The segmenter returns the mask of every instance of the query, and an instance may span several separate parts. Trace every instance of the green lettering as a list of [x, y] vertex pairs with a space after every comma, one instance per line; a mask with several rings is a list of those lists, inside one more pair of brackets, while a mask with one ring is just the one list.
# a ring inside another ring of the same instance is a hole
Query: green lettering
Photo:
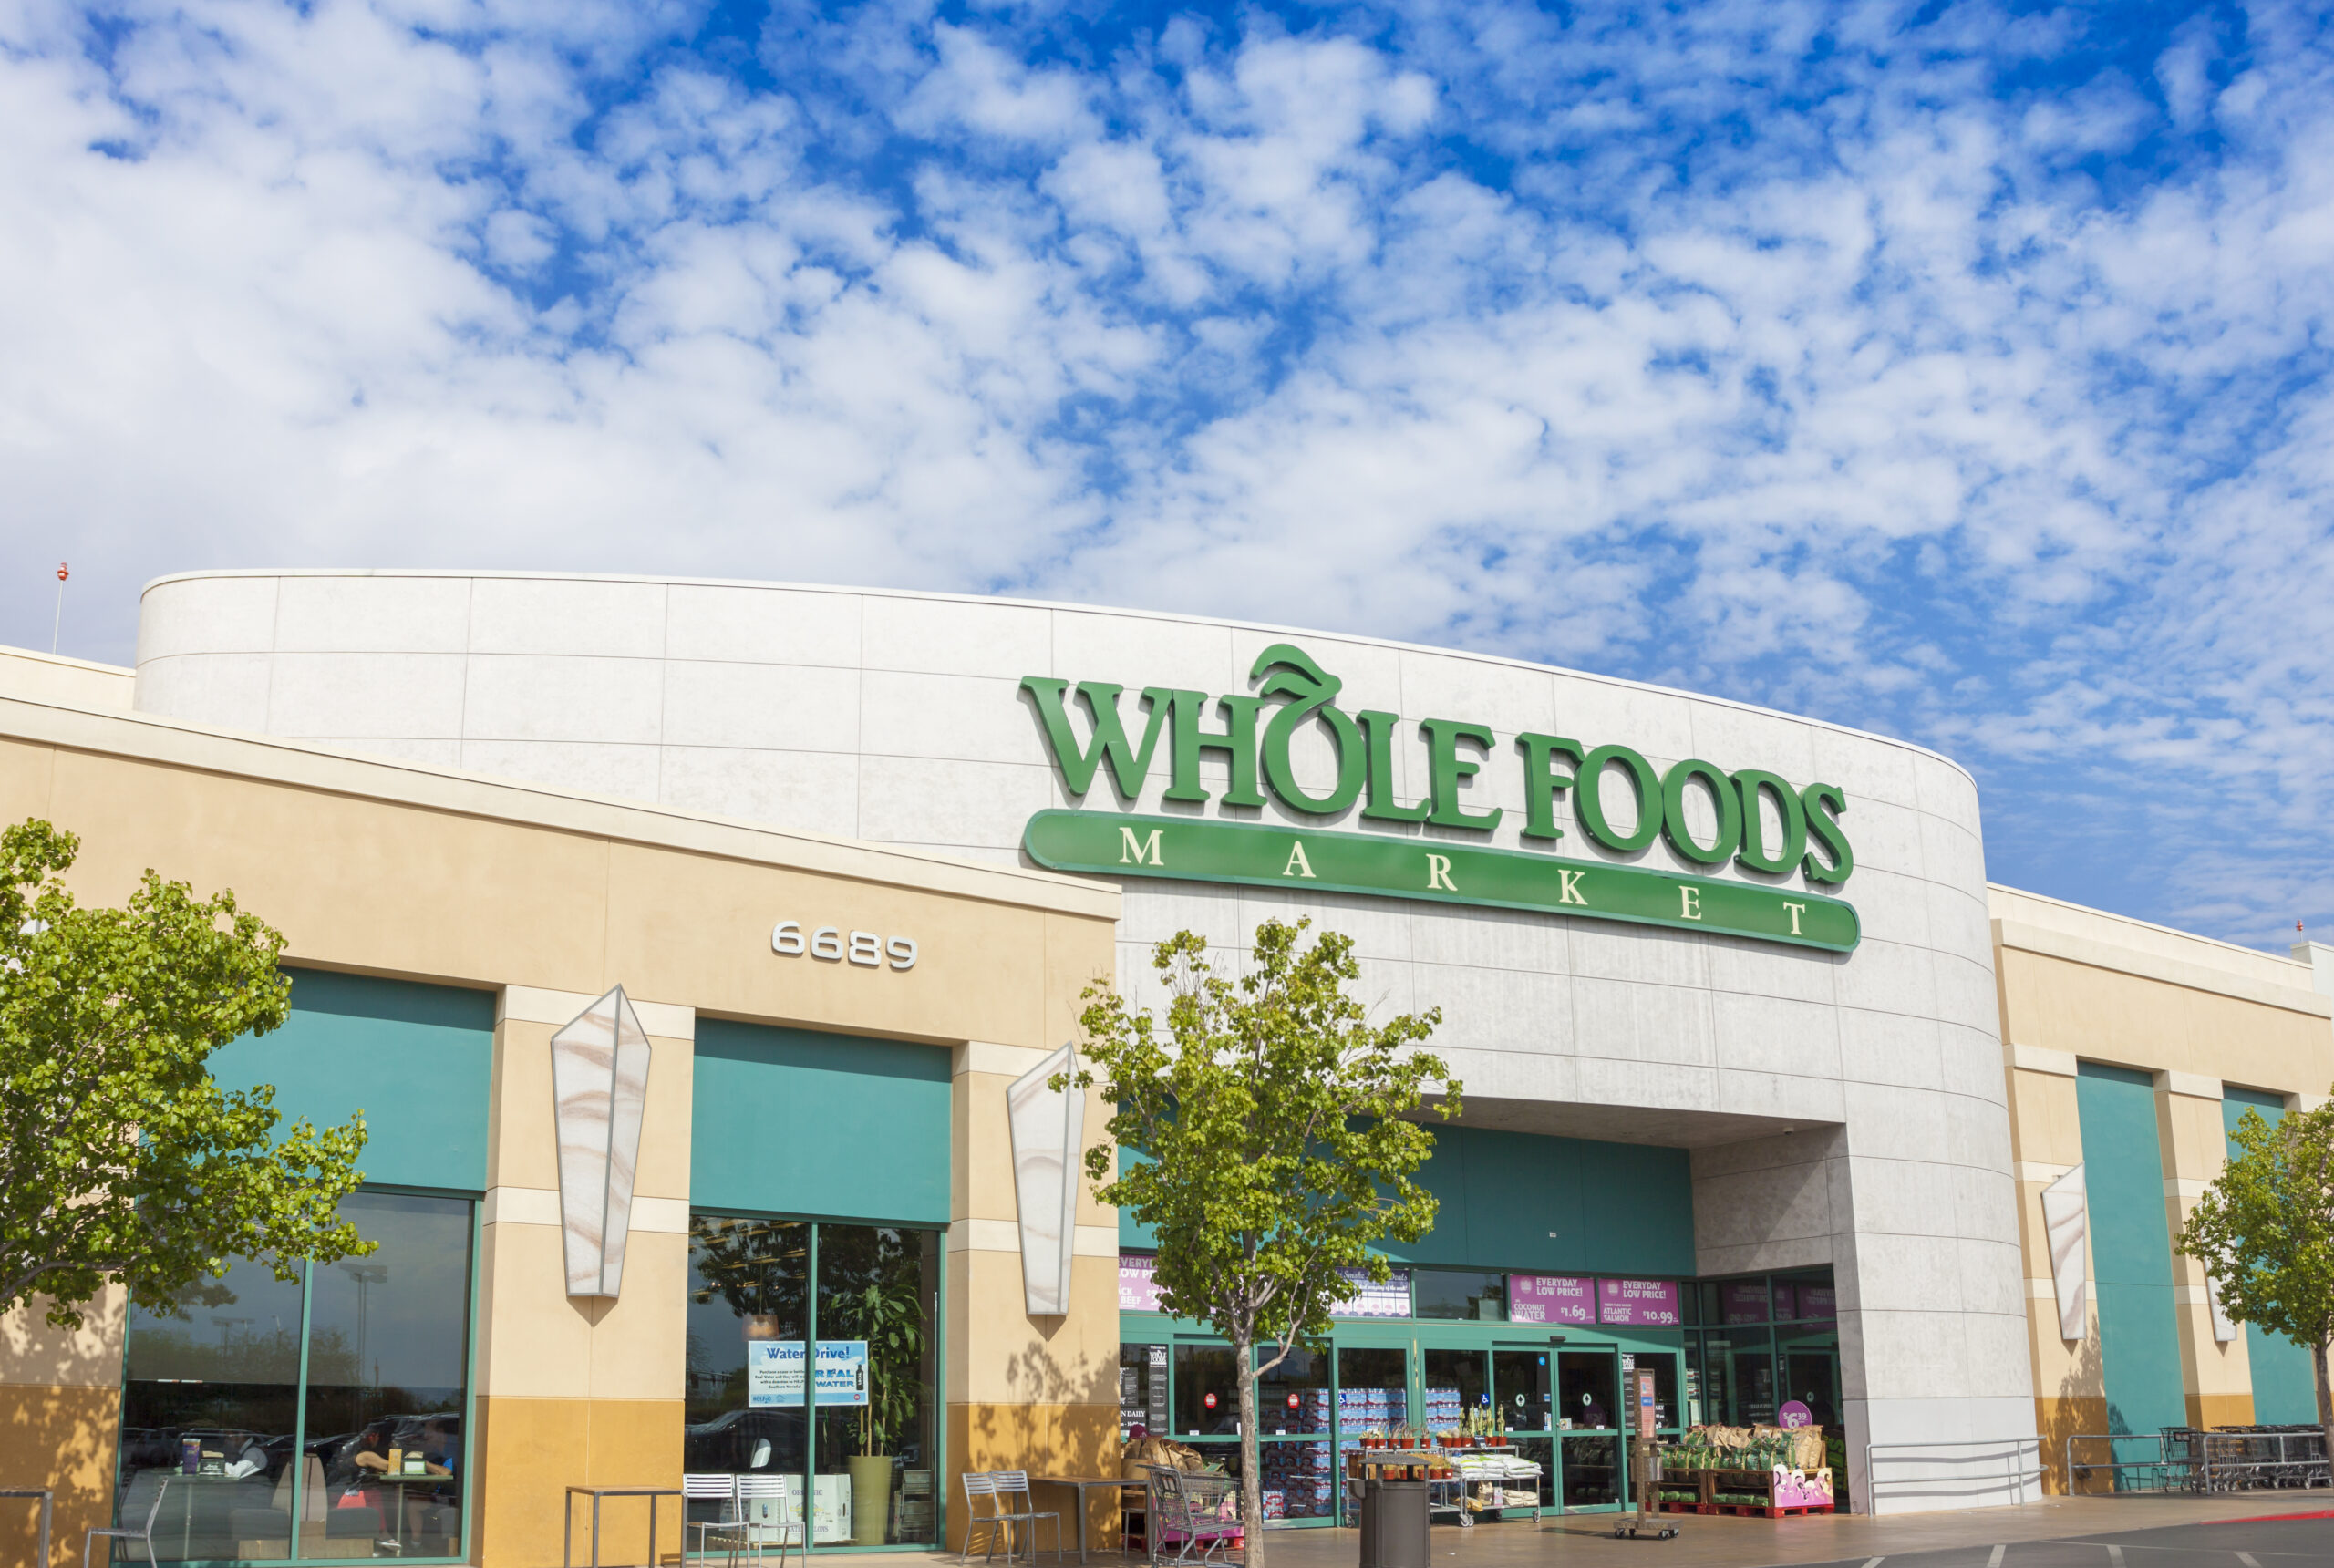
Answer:
[[1854, 868], [1854, 855], [1847, 839], [1836, 818], [1847, 810], [1843, 790], [1833, 785], [1815, 782], [1800, 793], [1809, 833], [1831, 856], [1833, 864], [1825, 867], [1812, 850], [1803, 859], [1803, 870], [1808, 881], [1838, 886], [1848, 881]]
[[1116, 702], [1123, 688], [1109, 682], [1081, 682], [1075, 690], [1085, 702], [1093, 719], [1091, 746], [1080, 749], [1067, 713], [1065, 681], [1051, 677], [1027, 676], [1020, 686], [1031, 694], [1045, 735], [1068, 791], [1080, 799], [1091, 787], [1098, 766], [1107, 758], [1117, 794], [1129, 802], [1138, 798], [1172, 705], [1172, 692], [1168, 688], [1145, 688], [1141, 696], [1149, 705], [1144, 738], [1139, 750], [1130, 745]]
[[[1575, 804], [1583, 825], [1592, 839], [1604, 847], [1620, 852], [1634, 852], [1647, 848], [1661, 830], [1661, 780], [1649, 761], [1629, 747], [1607, 744], [1591, 750], [1582, 762]], [[1613, 827], [1603, 808], [1601, 788], [1606, 766], [1618, 763], [1628, 775], [1637, 799], [1637, 820], [1634, 829], [1625, 836]]]
[[1365, 710], [1356, 715], [1367, 736], [1368, 765], [1368, 796], [1361, 816], [1368, 820], [1410, 822], [1424, 821], [1432, 807], [1431, 797], [1407, 807], [1396, 804], [1394, 769], [1391, 749], [1394, 728], [1399, 722], [1399, 715], [1379, 710]]
[[[1805, 849], [1807, 837], [1806, 811], [1789, 781], [1771, 772], [1746, 769], [1732, 775], [1741, 800], [1743, 828], [1738, 862], [1751, 870], [1771, 874], [1787, 874], [1796, 867]], [[1762, 790], [1775, 800], [1782, 826], [1782, 843], [1771, 855], [1766, 850], [1760, 797]]]
[[[1361, 731], [1353, 719], [1331, 704], [1342, 686], [1340, 679], [1323, 671], [1315, 660], [1292, 645], [1277, 644], [1264, 650], [1252, 666], [1250, 679], [1265, 676], [1258, 696], [1289, 696], [1293, 700], [1275, 711], [1265, 729], [1261, 749], [1262, 769], [1268, 787], [1286, 805], [1308, 814], [1329, 815], [1347, 810], [1360, 797], [1367, 769], [1367, 749]], [[1289, 752], [1296, 727], [1316, 715], [1327, 725], [1337, 752], [1337, 780], [1328, 794], [1317, 797], [1306, 793], [1296, 781]]]
[[1515, 744], [1523, 754], [1527, 821], [1521, 832], [1521, 838], [1556, 841], [1564, 835], [1554, 823], [1554, 799], [1575, 783], [1574, 775], [1555, 773], [1550, 763], [1557, 757], [1565, 758], [1576, 769], [1582, 765], [1583, 749], [1578, 740], [1534, 733], [1518, 734]]
[[1477, 723], [1427, 717], [1419, 727], [1428, 739], [1432, 812], [1428, 820], [1436, 825], [1489, 831], [1500, 821], [1503, 809], [1495, 806], [1483, 812], [1468, 812], [1461, 807], [1459, 791], [1463, 780], [1480, 771], [1482, 758], [1461, 758], [1456, 748], [1461, 739], [1482, 747], [1487, 755], [1496, 741], [1492, 728]]
[[1210, 798], [1199, 781], [1200, 753], [1208, 750], [1224, 751], [1230, 761], [1231, 784], [1222, 799], [1224, 805], [1260, 807], [1266, 802], [1257, 782], [1257, 717], [1265, 699], [1244, 696], [1225, 696], [1215, 699], [1227, 721], [1224, 731], [1203, 731], [1199, 723], [1209, 698], [1202, 692], [1179, 690], [1172, 694], [1172, 778], [1165, 799], [1200, 803]]
[[[1713, 764], [1699, 758], [1688, 758], [1672, 765], [1662, 783], [1662, 820], [1664, 832], [1674, 850], [1685, 859], [1705, 865], [1720, 864], [1733, 855], [1742, 841], [1742, 803], [1730, 777]], [[1686, 825], [1685, 791], [1695, 779], [1700, 779], [1710, 791], [1716, 810], [1717, 833], [1710, 845], [1698, 844]]]

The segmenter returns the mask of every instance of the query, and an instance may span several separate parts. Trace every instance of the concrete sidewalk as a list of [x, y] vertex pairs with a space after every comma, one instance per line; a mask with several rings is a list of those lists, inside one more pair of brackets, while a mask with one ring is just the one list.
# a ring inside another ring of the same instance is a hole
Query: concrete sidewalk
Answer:
[[[1438, 1523], [1429, 1536], [1434, 1568], [1594, 1568], [1626, 1563], [1637, 1568], [1782, 1568], [1792, 1565], [1869, 1563], [1936, 1553], [1971, 1553], [1971, 1563], [2016, 1568], [2029, 1553], [1995, 1554], [1993, 1547], [2110, 1536], [2128, 1542], [2127, 1532], [2334, 1510], [2334, 1492], [2322, 1489], [2233, 1496], [2145, 1495], [2048, 1499], [2022, 1506], [1878, 1517], [1853, 1514], [1811, 1515], [1775, 1520], [1677, 1515], [1681, 1533], [1671, 1540], [1614, 1540], [1611, 1515], [1577, 1515], [1461, 1528]], [[1358, 1556], [1358, 1532], [1351, 1529], [1291, 1529], [1271, 1532], [1267, 1568], [1352, 1568]], [[2189, 1561], [2242, 1564], [2234, 1549], [2211, 1552], [2186, 1545], [2169, 1556], [2133, 1542], [2130, 1568]], [[855, 1565], [955, 1563], [953, 1553], [856, 1557]], [[1127, 1568], [1143, 1558], [1100, 1548], [1091, 1553], [1092, 1568]], [[2283, 1547], [2262, 1550], [2260, 1568], [2300, 1568]], [[2087, 1561], [2112, 1566], [2124, 1563], [2119, 1552], [2089, 1545]], [[2334, 1561], [2334, 1519], [2321, 1521], [2327, 1561]], [[2195, 1542], [2198, 1532], [2181, 1531], [2183, 1542]], [[1040, 1552], [1038, 1562], [1051, 1568], [1052, 1553]]]

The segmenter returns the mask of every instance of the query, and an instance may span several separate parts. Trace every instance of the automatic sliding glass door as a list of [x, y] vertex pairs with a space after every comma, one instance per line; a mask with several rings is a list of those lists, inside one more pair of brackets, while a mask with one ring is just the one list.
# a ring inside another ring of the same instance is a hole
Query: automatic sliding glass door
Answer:
[[1618, 1352], [1614, 1346], [1557, 1350], [1556, 1403], [1561, 1453], [1563, 1504], [1567, 1511], [1617, 1507], [1626, 1481], [1621, 1452]]
[[1559, 1459], [1554, 1435], [1553, 1394], [1549, 1349], [1496, 1349], [1492, 1353], [1492, 1397], [1518, 1458], [1541, 1466], [1538, 1495], [1543, 1507], [1556, 1505]]

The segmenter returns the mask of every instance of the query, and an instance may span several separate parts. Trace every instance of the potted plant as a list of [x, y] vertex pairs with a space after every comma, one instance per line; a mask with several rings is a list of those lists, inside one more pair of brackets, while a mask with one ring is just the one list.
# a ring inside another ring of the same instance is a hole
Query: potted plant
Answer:
[[841, 1311], [853, 1336], [867, 1342], [868, 1400], [861, 1408], [859, 1454], [848, 1460], [852, 1498], [852, 1541], [853, 1545], [878, 1546], [887, 1543], [895, 1439], [915, 1418], [921, 1387], [920, 1372], [927, 1332], [917, 1271], [912, 1267], [893, 1271], [842, 1299]]

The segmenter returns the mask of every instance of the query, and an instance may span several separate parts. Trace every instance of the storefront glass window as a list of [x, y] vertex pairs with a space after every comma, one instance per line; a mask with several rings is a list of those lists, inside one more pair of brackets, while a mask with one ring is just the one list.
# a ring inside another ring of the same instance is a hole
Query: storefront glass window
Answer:
[[[687, 1472], [786, 1475], [796, 1484], [787, 1508], [759, 1504], [755, 1529], [768, 1547], [800, 1542], [803, 1498], [810, 1498], [812, 1545], [874, 1547], [933, 1542], [938, 1527], [934, 1410], [938, 1363], [939, 1234], [936, 1231], [697, 1214], [692, 1217], [684, 1468]], [[815, 1383], [830, 1389], [812, 1408], [809, 1394]], [[709, 1519], [718, 1504], [692, 1504]]]
[[[1327, 1353], [1300, 1348], [1291, 1349], [1277, 1367], [1259, 1377], [1257, 1393], [1260, 1431], [1268, 1435], [1297, 1435], [1328, 1432], [1330, 1422], [1329, 1358]], [[1277, 1346], [1261, 1347], [1256, 1355], [1260, 1366], [1276, 1352]]]
[[[886, 1227], [821, 1224], [816, 1230], [818, 1269], [817, 1335], [822, 1346], [865, 1344], [863, 1403], [818, 1408], [813, 1454], [821, 1522], [813, 1544], [845, 1542], [867, 1547], [933, 1540], [934, 1447], [931, 1438], [936, 1354], [938, 1238], [935, 1232]], [[835, 1517], [830, 1491], [847, 1505], [848, 1522]]]
[[1201, 1344], [1181, 1344], [1174, 1346], [1174, 1437], [1236, 1437], [1239, 1409], [1234, 1352], [1227, 1346]]
[[142, 1522], [159, 1488], [168, 1485], [153, 1540], [160, 1559], [280, 1559], [289, 1557], [303, 1289], [300, 1281], [280, 1282], [264, 1264], [239, 1260], [222, 1279], [202, 1281], [179, 1297], [179, 1315], [165, 1316], [133, 1305], [129, 1314], [118, 1513]]
[[[280, 1282], [267, 1265], [245, 1260], [185, 1293], [170, 1315], [132, 1307], [128, 1330], [116, 1518], [139, 1523], [164, 1487], [153, 1542], [158, 1559], [224, 1561], [456, 1559], [461, 1555], [472, 1228], [472, 1200], [362, 1191], [345, 1199], [340, 1211], [377, 1249]], [[305, 1390], [299, 1376], [304, 1343], [309, 1362]]]
[[1506, 1276], [1503, 1273], [1418, 1268], [1412, 1272], [1415, 1316], [1424, 1319], [1506, 1321]]
[[1706, 1331], [1703, 1336], [1703, 1388], [1710, 1420], [1724, 1425], [1773, 1424], [1777, 1409], [1771, 1336], [1764, 1327]]
[[325, 1494], [303, 1510], [302, 1555], [389, 1555], [439, 1557], [458, 1555], [460, 1545], [462, 1405], [466, 1375], [470, 1202], [383, 1193], [358, 1193], [345, 1202], [340, 1212], [379, 1248], [366, 1258], [346, 1260], [311, 1273], [305, 1452], [319, 1467]]

